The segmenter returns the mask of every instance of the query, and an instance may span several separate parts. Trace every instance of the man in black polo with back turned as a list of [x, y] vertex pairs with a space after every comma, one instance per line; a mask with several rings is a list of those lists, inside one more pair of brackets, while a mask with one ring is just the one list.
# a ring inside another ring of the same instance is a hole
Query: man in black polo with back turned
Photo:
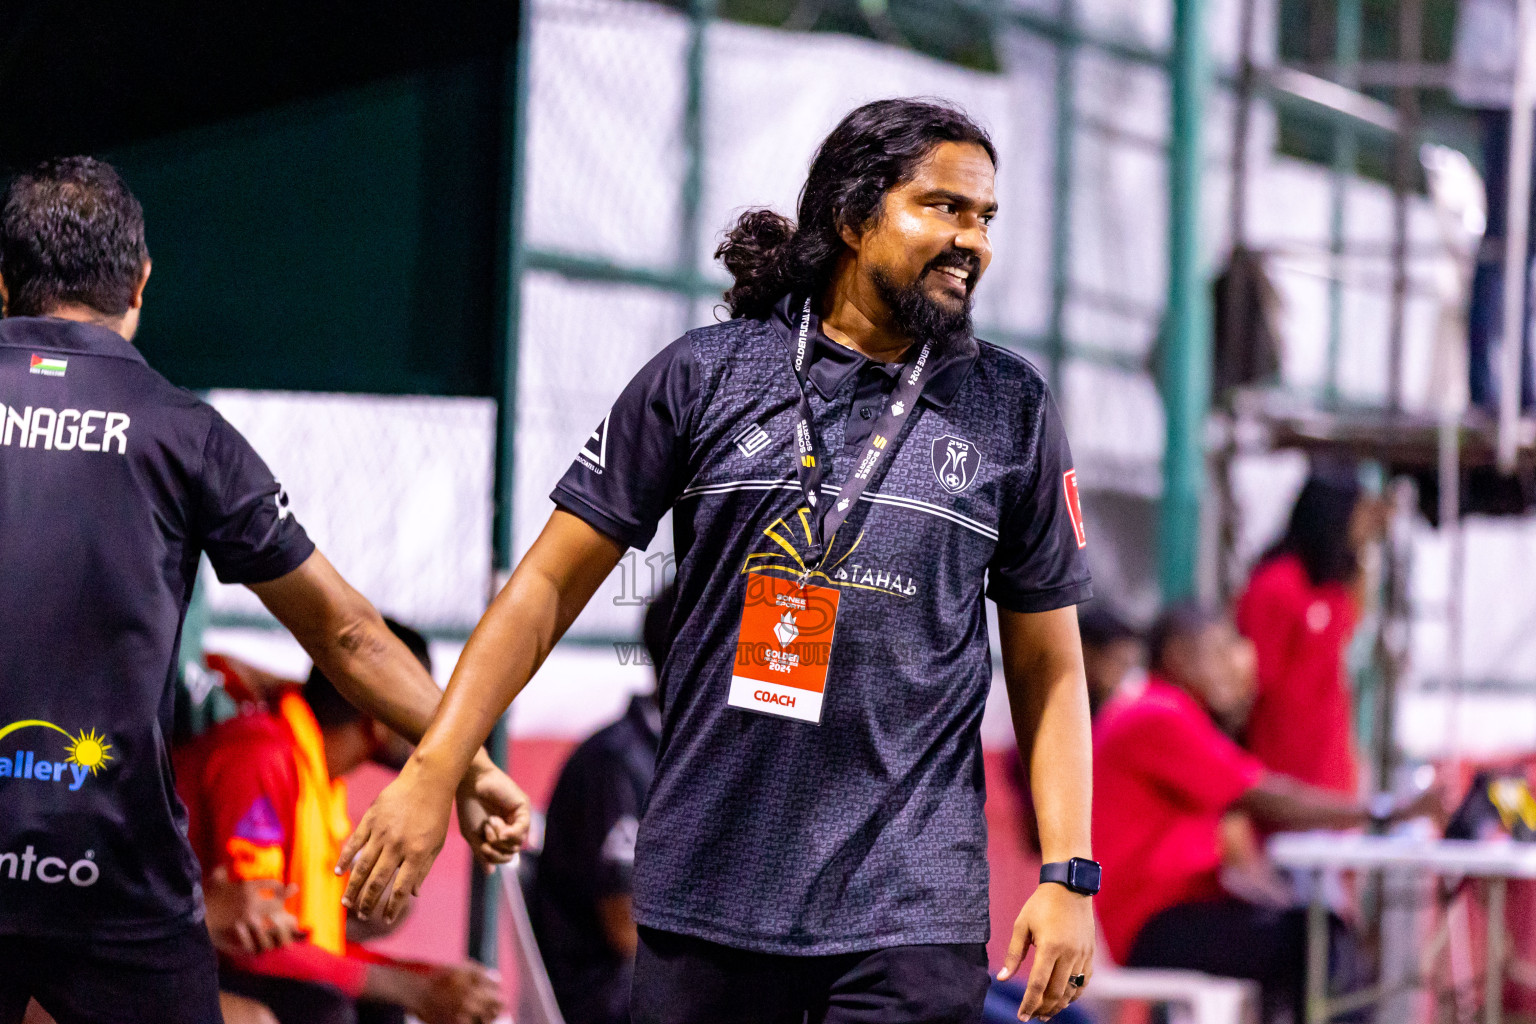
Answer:
[[[46, 163], [10, 183], [0, 210], [0, 602], [0, 1024], [19, 1023], [33, 997], [61, 1024], [216, 1024], [220, 1019], [215, 956], [204, 923], [199, 869], [186, 837], [186, 816], [173, 787], [168, 748], [182, 623], [201, 555], [206, 552], [221, 580], [249, 585], [347, 697], [405, 736], [419, 736], [441, 696], [431, 678], [370, 605], [336, 573], [299, 526], [280, 487], [247, 442], [206, 403], [160, 378], [132, 346], [150, 270], [141, 208], [111, 166], [78, 156]], [[482, 754], [455, 787], [467, 837], [482, 859], [506, 861], [526, 831], [526, 799]]]
[[637, 838], [633, 901], [640, 932], [631, 1010], [636, 1024], [904, 1024], [976, 1021], [987, 989], [988, 874], [979, 727], [992, 678], [985, 596], [997, 603], [1003, 664], [1020, 749], [1028, 757], [1046, 872], [1017, 919], [1003, 974], [1012, 976], [1028, 944], [1037, 948], [1021, 1012], [1052, 1016], [1088, 984], [1093, 948], [1089, 710], [1074, 607], [1090, 595], [1075, 475], [1061, 422], [1041, 375], [1022, 357], [972, 337], [971, 293], [990, 260], [996, 154], [987, 133], [955, 107], [891, 99], [855, 109], [825, 139], [812, 162], [795, 223], [766, 209], [743, 213], [719, 252], [736, 282], [726, 296], [734, 319], [697, 329], [664, 348], [627, 386], [555, 488], [556, 511], [468, 642], [437, 717], [399, 779], [381, 794], [342, 853], [353, 872], [347, 896], [366, 911], [392, 881], [410, 889], [447, 829], [450, 783], [628, 547], [646, 548], [666, 510], [673, 511], [678, 595], [661, 682], [663, 725], [655, 776]]

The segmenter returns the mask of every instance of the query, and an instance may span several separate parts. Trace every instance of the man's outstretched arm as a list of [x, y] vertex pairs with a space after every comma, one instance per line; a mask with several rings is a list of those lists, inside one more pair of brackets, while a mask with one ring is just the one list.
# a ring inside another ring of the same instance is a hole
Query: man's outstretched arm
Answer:
[[[251, 585], [251, 589], [294, 636], [316, 664], [350, 702], [406, 738], [416, 742], [424, 734], [443, 694], [418, 660], [392, 632], [372, 603], [348, 584], [318, 550], [294, 570], [272, 581]], [[528, 799], [482, 750], [474, 752], [457, 779], [462, 829], [477, 857], [486, 863], [503, 863], [510, 859], [526, 836], [529, 822]]]
[[343, 848], [337, 869], [352, 872], [343, 902], [362, 916], [370, 916], [385, 892], [394, 889], [385, 910], [386, 921], [395, 918], [408, 895], [414, 895], [441, 847], [446, 831], [449, 805], [456, 786], [499, 717], [536, 672], [553, 647], [618, 562], [626, 548], [569, 513], [558, 509], [475, 629], [465, 647], [434, 719], [400, 776], [378, 796]]
[[[1091, 859], [1092, 756], [1089, 708], [1075, 606], [1028, 614], [998, 609], [1004, 672], [1019, 751], [1029, 768], [1043, 859], [1047, 863], [1078, 858]], [[1055, 883], [1041, 884], [1025, 905], [1016, 922], [1000, 980], [1016, 973], [1029, 945], [1037, 951], [1020, 1011], [1021, 1019], [1056, 1015], [1075, 997], [1067, 979], [1076, 974], [1091, 976], [1095, 943], [1095, 925], [1090, 899]]]

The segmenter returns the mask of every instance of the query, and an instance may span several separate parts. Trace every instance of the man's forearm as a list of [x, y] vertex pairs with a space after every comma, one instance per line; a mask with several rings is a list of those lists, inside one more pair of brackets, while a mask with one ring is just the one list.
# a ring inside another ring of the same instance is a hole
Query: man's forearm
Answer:
[[364, 999], [399, 1006], [413, 1012], [422, 1005], [429, 982], [427, 978], [409, 970], [385, 964], [369, 964], [361, 993]]
[[318, 550], [298, 569], [274, 581], [250, 587], [287, 629], [348, 701], [408, 739], [420, 740], [433, 716], [443, 694], [419, 661], [389, 628], [373, 605], [341, 577]]
[[1357, 827], [1369, 822], [1369, 812], [1357, 801], [1331, 791], [1308, 785], [1282, 774], [1271, 772], [1240, 798], [1236, 806], [1246, 811], [1264, 825], [1285, 830], [1333, 829]]
[[[369, 605], [352, 626], [338, 632], [334, 641], [312, 653], [316, 663], [349, 702], [412, 742], [419, 742], [425, 734], [445, 694], [374, 609]], [[494, 766], [488, 754], [482, 749], [470, 752], [473, 761], [482, 771]]]
[[[1015, 728], [1021, 751], [1029, 750], [1028, 760], [1042, 856], [1046, 863], [1065, 860], [1075, 857], [1092, 858], [1090, 814], [1092, 794], [1091, 742], [1086, 691], [1082, 683], [1070, 674], [1035, 686], [1042, 698], [1038, 717], [1029, 716], [1021, 723], [1015, 715]], [[1032, 748], [1024, 747], [1032, 739]]]
[[438, 779], [459, 778], [489, 734], [496, 721], [540, 667], [569, 622], [561, 622], [559, 595], [554, 583], [536, 571], [518, 572], [493, 602], [467, 642], [435, 718], [412, 757], [415, 767]]
[[462, 816], [466, 798], [472, 807], [487, 799], [511, 817], [501, 839], [515, 840], [518, 821], [525, 832], [528, 813], [526, 797], [498, 773], [465, 773], [491, 729], [621, 557], [625, 548], [576, 517], [557, 510], [468, 640], [434, 718], [398, 777], [378, 796], [340, 852], [336, 870], [352, 872], [343, 903], [367, 917], [393, 883], [395, 892], [384, 909], [387, 921], [395, 918], [406, 894], [414, 894], [443, 843], [449, 799], [459, 796]]
[[1089, 706], [1077, 632], [1075, 609], [1069, 607], [1046, 613], [1027, 614], [999, 611], [1005, 677], [1019, 753], [1028, 767], [1042, 855], [1046, 862], [1091, 857], [1092, 750]]
[[442, 691], [408, 649], [394, 636], [380, 615], [370, 607], [323, 645], [310, 652], [316, 664], [349, 702], [412, 742], [421, 740], [442, 698]]
[[412, 756], [410, 768], [419, 777], [441, 783], [458, 778], [512, 700], [521, 692], [624, 553], [626, 546], [600, 533], [580, 519], [558, 508], [469, 638], [433, 722]]

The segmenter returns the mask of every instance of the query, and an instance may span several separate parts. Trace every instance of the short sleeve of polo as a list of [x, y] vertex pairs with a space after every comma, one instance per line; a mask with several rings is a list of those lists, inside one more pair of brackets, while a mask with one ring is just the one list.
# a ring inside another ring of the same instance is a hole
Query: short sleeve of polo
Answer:
[[646, 364], [624, 389], [610, 411], [584, 443], [571, 467], [557, 484], [551, 496], [557, 505], [606, 535], [638, 550], [647, 548], [659, 523], [686, 484], [689, 449], [689, 436], [697, 390], [691, 342], [686, 335], [671, 344]]
[[1082, 603], [1092, 595], [1076, 494], [1072, 457], [1060, 416], [1053, 399], [1045, 392], [1042, 412], [1035, 423], [1035, 470], [1022, 494], [1001, 513], [997, 550], [988, 566], [987, 595], [1003, 608], [1018, 612], [1040, 612]]
[[198, 538], [222, 583], [249, 584], [267, 582], [298, 568], [316, 548], [290, 511], [287, 497], [272, 473], [247, 440], [215, 411], [204, 447], [201, 480], [201, 498], [197, 521]]
[[1204, 812], [1223, 812], [1260, 781], [1266, 772], [1264, 765], [1217, 729], [1207, 718], [1168, 710], [1147, 714], [1139, 720], [1135, 735], [1126, 735], [1112, 753], [1119, 768], [1152, 780], [1190, 808]]

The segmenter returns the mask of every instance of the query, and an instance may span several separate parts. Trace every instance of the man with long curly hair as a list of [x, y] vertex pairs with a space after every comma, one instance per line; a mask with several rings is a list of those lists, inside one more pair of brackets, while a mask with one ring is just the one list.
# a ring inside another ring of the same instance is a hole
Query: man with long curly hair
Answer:
[[992, 676], [984, 595], [997, 602], [1005, 673], [1020, 747], [1029, 760], [1046, 866], [1042, 883], [1020, 912], [1003, 973], [1012, 975], [1030, 943], [1037, 951], [1020, 1012], [1048, 1016], [1062, 1010], [1088, 980], [1093, 951], [1089, 710], [1074, 606], [1090, 595], [1074, 470], [1059, 417], [1042, 376], [1022, 357], [972, 337], [971, 296], [990, 261], [996, 152], [986, 132], [953, 106], [889, 99], [853, 110], [821, 144], [793, 221], [764, 209], [743, 214], [717, 252], [736, 281], [724, 297], [734, 319], [690, 332], [661, 352], [629, 384], [553, 492], [557, 510], [469, 641], [436, 720], [399, 780], [379, 798], [342, 852], [353, 873], [347, 899], [366, 912], [394, 885], [388, 912], [415, 888], [443, 839], [453, 779], [628, 547], [646, 548], [664, 512], [674, 511], [678, 599], [659, 687], [663, 724], [653, 787], [638, 832], [632, 892], [639, 937], [632, 1005], [635, 1022], [976, 1021], [987, 989], [988, 877], [979, 727]]

